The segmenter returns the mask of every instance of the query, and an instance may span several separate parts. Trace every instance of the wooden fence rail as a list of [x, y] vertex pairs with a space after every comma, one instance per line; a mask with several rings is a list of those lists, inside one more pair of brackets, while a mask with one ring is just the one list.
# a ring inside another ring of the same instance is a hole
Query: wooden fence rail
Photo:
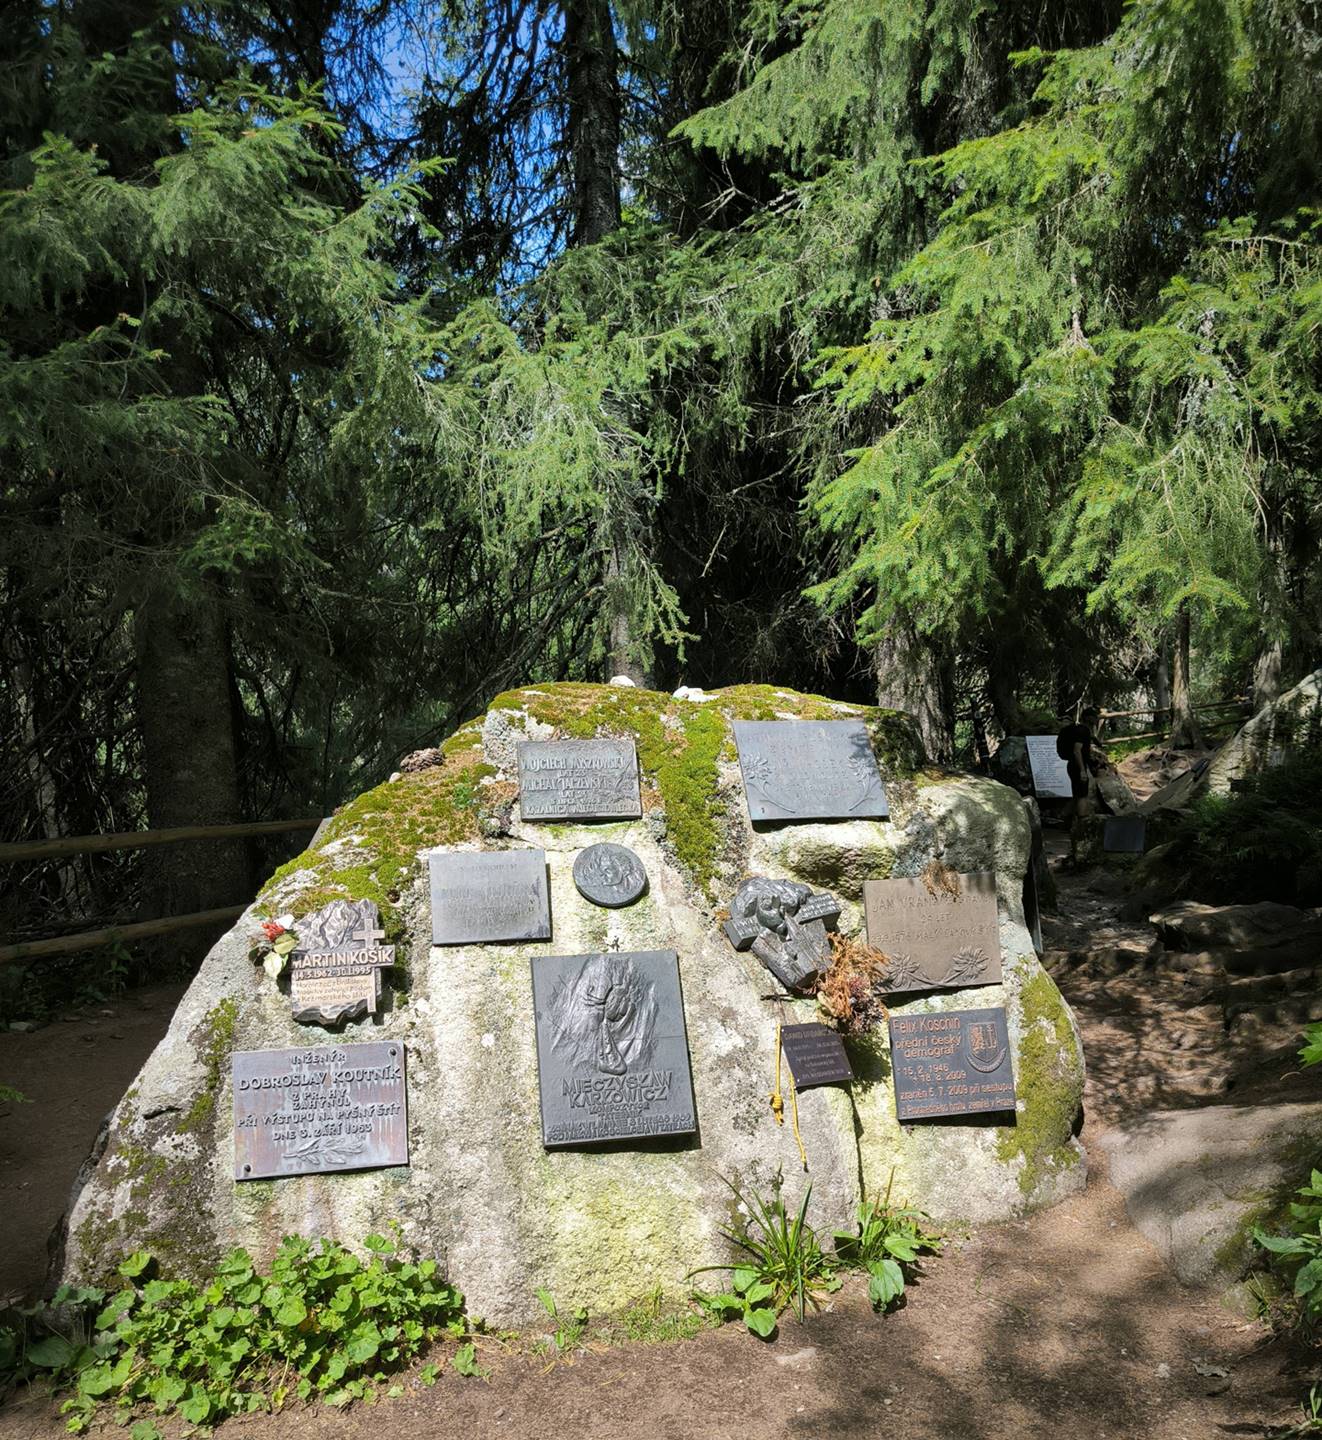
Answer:
[[233, 825], [203, 825], [131, 832], [122, 832], [34, 841], [0, 843], [0, 863], [60, 858], [82, 853], [96, 853], [124, 849], [141, 848], [197, 840], [245, 837], [315, 829], [322, 823], [319, 818], [293, 820], [276, 820]]
[[238, 905], [185, 915], [165, 917], [80, 933], [0, 946], [0, 964], [10, 963], [75, 953], [115, 942], [129, 942], [172, 933], [176, 931], [233, 921], [245, 911], [246, 905]]

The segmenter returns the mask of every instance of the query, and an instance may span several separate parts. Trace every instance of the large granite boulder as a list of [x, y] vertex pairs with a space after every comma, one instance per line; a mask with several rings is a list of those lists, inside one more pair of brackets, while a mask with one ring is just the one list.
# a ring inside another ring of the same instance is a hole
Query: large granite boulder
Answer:
[[1322, 668], [1319, 668], [1257, 713], [1214, 756], [1206, 774], [1205, 787], [1212, 794], [1229, 794], [1235, 781], [1264, 771], [1304, 751], [1322, 752]]
[[1292, 1192], [1306, 1180], [1322, 1146], [1322, 1103], [1298, 1103], [1255, 1106], [1209, 1106], [1189, 1110], [1149, 1112], [1106, 1133], [1099, 1143], [1110, 1159], [1110, 1181], [1123, 1193], [1130, 1218], [1185, 1284], [1226, 1285], [1240, 1278], [1257, 1255], [1251, 1236], [1255, 1224], [1268, 1229], [1286, 1217]]
[[[602, 1313], [655, 1289], [682, 1296], [689, 1269], [719, 1259], [736, 1202], [727, 1183], [765, 1195], [782, 1175], [790, 1203], [811, 1183], [812, 1218], [821, 1230], [851, 1223], [861, 1195], [886, 1189], [946, 1219], [1006, 1219], [1055, 1200], [1085, 1183], [1084, 1155], [1076, 1138], [1084, 1069], [1072, 1015], [1033, 953], [1020, 903], [1031, 833], [1019, 796], [992, 781], [927, 769], [905, 716], [762, 687], [740, 687], [689, 700], [619, 686], [549, 685], [507, 693], [443, 745], [441, 761], [404, 773], [341, 809], [312, 849], [279, 870], [238, 925], [211, 950], [161, 1043], [112, 1115], [70, 1212], [61, 1273], [69, 1280], [103, 1277], [123, 1251], [148, 1248], [169, 1268], [198, 1272], [235, 1243], [265, 1258], [289, 1231], [353, 1241], [395, 1219], [416, 1250], [441, 1257], [477, 1315], [514, 1325], [534, 1314], [536, 1286]], [[995, 987], [930, 996], [892, 1007], [901, 1013], [1006, 1005], [1018, 1091], [1016, 1124], [897, 1124], [885, 1034], [850, 1039], [858, 1082], [801, 1094], [798, 1117], [809, 1166], [805, 1175], [790, 1126], [777, 1126], [771, 1112], [776, 1022], [814, 1018], [813, 1001], [774, 1002], [775, 983], [750, 952], [735, 952], [719, 929], [724, 908], [742, 876], [759, 873], [802, 880], [843, 900], [842, 930], [859, 934], [864, 878], [920, 874], [931, 862], [997, 873], [1004, 980]], [[530, 967], [535, 956], [618, 949], [678, 952], [700, 1131], [697, 1136], [552, 1152], [542, 1149]], [[231, 1052], [368, 1040], [400, 1041], [408, 1048], [409, 1167], [234, 1183]], [[730, 720], [852, 717], [867, 723], [890, 798], [891, 818], [753, 828], [748, 821]], [[336, 1035], [293, 1021], [290, 1000], [249, 957], [261, 918], [310, 911], [342, 898], [375, 900], [408, 978], [391, 986], [381, 1012]], [[430, 850], [495, 850], [532, 844], [545, 849], [551, 875], [553, 941], [432, 948], [425, 862]], [[632, 736], [642, 770], [643, 818], [615, 822], [531, 824], [518, 819], [513, 748], [521, 738]], [[649, 891], [628, 909], [598, 909], [579, 896], [570, 873], [576, 853], [604, 839], [632, 847], [648, 869]]]

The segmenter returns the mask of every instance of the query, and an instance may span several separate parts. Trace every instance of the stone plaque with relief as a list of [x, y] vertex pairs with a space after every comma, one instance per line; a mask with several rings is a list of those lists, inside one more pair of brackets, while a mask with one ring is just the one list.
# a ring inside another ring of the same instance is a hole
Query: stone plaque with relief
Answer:
[[891, 962], [880, 977], [883, 990], [894, 992], [961, 988], [999, 983], [1002, 972], [995, 874], [988, 872], [951, 875], [948, 887], [916, 877], [865, 881], [863, 888], [868, 943], [888, 956]]

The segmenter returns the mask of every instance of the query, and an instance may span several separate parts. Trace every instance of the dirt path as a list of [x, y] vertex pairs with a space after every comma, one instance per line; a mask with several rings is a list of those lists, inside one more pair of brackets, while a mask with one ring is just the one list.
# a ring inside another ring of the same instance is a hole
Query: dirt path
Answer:
[[[1083, 1194], [1045, 1213], [954, 1241], [911, 1290], [912, 1302], [882, 1320], [872, 1314], [861, 1286], [851, 1284], [803, 1328], [787, 1320], [774, 1344], [761, 1344], [734, 1327], [663, 1345], [600, 1346], [547, 1370], [546, 1361], [489, 1340], [481, 1349], [492, 1378], [482, 1383], [447, 1372], [431, 1390], [409, 1376], [397, 1398], [342, 1413], [310, 1409], [229, 1422], [221, 1435], [299, 1440], [361, 1440], [380, 1432], [506, 1440], [572, 1434], [576, 1440], [616, 1440], [620, 1437], [886, 1437], [890, 1440], [971, 1440], [1066, 1436], [1100, 1440], [1200, 1440], [1209, 1436], [1259, 1436], [1296, 1416], [1304, 1375], [1283, 1346], [1208, 1295], [1183, 1289], [1127, 1218], [1095, 1142], [1103, 1127], [1139, 1109], [1281, 1093], [1291, 1087], [1292, 1039], [1271, 1035], [1254, 1047], [1228, 1043], [1215, 1008], [1202, 1002], [1197, 982], [1141, 964], [1151, 931], [1120, 920], [1117, 888], [1095, 876], [1061, 877], [1061, 916], [1047, 924], [1052, 967], [1078, 1013], [1089, 1061], [1089, 1186]], [[44, 1097], [45, 1114], [0, 1119], [6, 1208], [28, 1209], [3, 1256], [7, 1284], [27, 1283], [42, 1265], [17, 1251], [43, 1242], [102, 1111], [119, 1094], [167, 1018], [173, 999], [159, 991], [141, 1012], [125, 1004], [87, 1044], [89, 1068], [69, 1064], [65, 1025], [30, 1036], [0, 1036], [0, 1074]], [[52, 1440], [63, 1428], [46, 1399], [31, 1395], [0, 1411], [0, 1436]], [[1197, 1367], [1224, 1369], [1229, 1376], [1204, 1376]]]

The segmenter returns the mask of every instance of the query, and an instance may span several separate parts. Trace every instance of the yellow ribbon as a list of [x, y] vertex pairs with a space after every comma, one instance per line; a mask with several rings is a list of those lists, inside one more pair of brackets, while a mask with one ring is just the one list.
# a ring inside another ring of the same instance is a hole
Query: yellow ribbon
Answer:
[[[778, 1021], [776, 1036], [776, 1053], [774, 1079], [774, 1088], [770, 1098], [772, 1110], [777, 1124], [783, 1125], [784, 1113], [784, 1103], [781, 1090], [782, 1050], [781, 1025]], [[789, 1079], [791, 1105], [792, 1127], [804, 1170], [808, 1171], [808, 1163], [800, 1132], [797, 1105], [797, 1094], [791, 1067]]]

